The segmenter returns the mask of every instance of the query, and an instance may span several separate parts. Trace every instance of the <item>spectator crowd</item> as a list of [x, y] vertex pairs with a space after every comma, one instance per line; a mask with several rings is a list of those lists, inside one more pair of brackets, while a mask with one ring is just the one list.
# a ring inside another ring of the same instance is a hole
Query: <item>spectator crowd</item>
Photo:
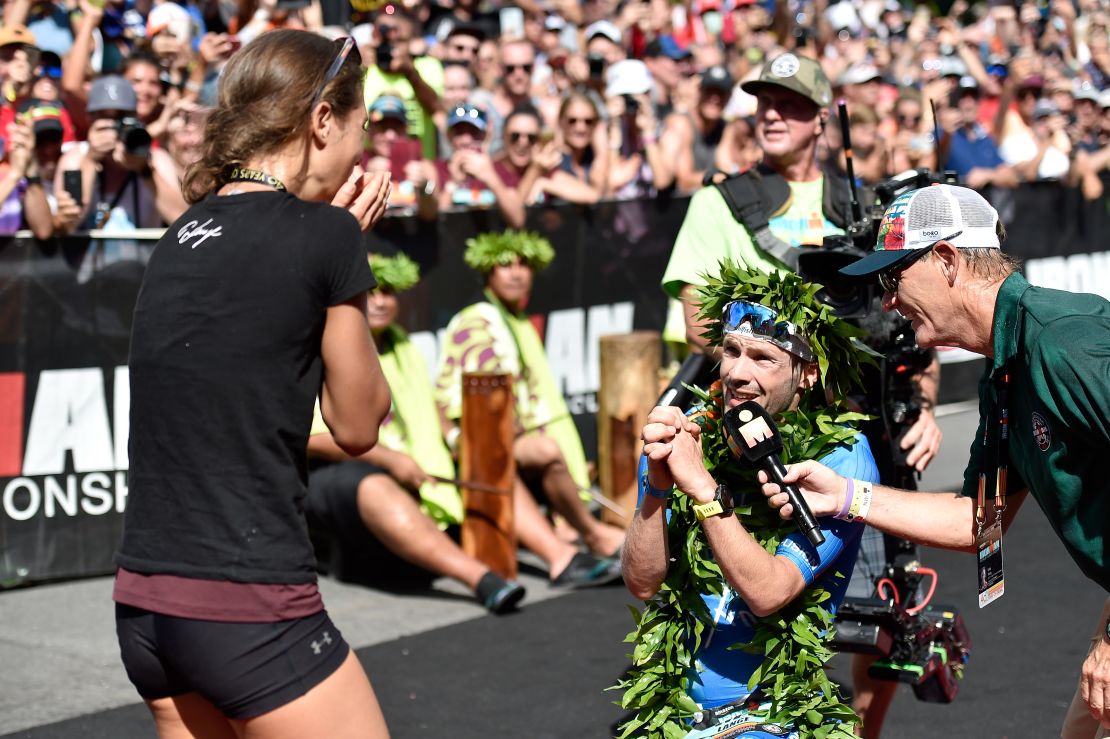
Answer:
[[[432, 219], [444, 208], [495, 208], [509, 227], [522, 227], [527, 206], [547, 202], [588, 203], [696, 190], [710, 171], [738, 172], [760, 162], [752, 126], [757, 100], [739, 85], [757, 76], [764, 61], [786, 51], [817, 58], [850, 112], [855, 176], [867, 185], [915, 167], [954, 170], [963, 183], [1003, 202], [1006, 189], [1031, 180], [1059, 180], [1094, 200], [1103, 194], [1102, 174], [1110, 165], [1110, 17], [1105, 0], [969, 3], [956, 0], [939, 15], [934, 6], [887, 0], [681, 0], [523, 0], [517, 3], [464, 0], [383, 4], [365, 0], [243, 0], [237, 2], [146, 0], [7, 0], [0, 29], [0, 135], [3, 147], [0, 226], [6, 234], [27, 227], [39, 238], [92, 228], [123, 231], [171, 224], [186, 208], [179, 186], [186, 168], [200, 156], [206, 111], [215, 104], [221, 68], [239, 47], [272, 28], [289, 27], [356, 40], [366, 72], [365, 95], [369, 118], [363, 167], [392, 174], [392, 211]], [[818, 151], [823, 163], [845, 167], [842, 138], [835, 114]]]

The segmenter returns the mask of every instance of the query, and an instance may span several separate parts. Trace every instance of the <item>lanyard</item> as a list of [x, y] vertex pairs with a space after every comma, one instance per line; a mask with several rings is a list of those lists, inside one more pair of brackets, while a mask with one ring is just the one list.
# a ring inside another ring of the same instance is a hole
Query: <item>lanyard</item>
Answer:
[[259, 170], [242, 167], [236, 167], [231, 172], [227, 182], [251, 182], [268, 186], [278, 191], [284, 191], [287, 189], [285, 185], [282, 181], [266, 172]]
[[[1000, 374], [995, 378], [996, 394], [995, 409], [997, 413], [998, 430], [995, 441], [995, 488], [994, 501], [996, 517], [995, 522], [1000, 524], [1002, 515], [1006, 507], [1006, 494], [1008, 474], [1009, 444], [1008, 413], [1008, 390], [1010, 379], [1009, 365], [1003, 367]], [[978, 483], [977, 503], [975, 513], [977, 528], [977, 537], [982, 534], [985, 509], [986, 487], [990, 466], [986, 451], [991, 435], [988, 421], [983, 438], [983, 446]]]

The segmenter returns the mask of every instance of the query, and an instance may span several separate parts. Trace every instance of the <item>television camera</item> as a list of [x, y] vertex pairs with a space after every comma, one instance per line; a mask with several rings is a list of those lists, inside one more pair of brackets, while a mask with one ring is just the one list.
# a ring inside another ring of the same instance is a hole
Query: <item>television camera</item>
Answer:
[[[917, 699], [927, 702], [950, 703], [955, 699], [964, 668], [970, 657], [971, 639], [962, 618], [954, 608], [929, 603], [937, 581], [936, 571], [919, 565], [909, 542], [901, 542], [900, 552], [887, 564], [884, 576], [876, 583], [876, 598], [845, 598], [836, 614], [833, 647], [840, 651], [876, 655], [877, 659], [868, 670], [873, 679], [893, 680], [910, 684]], [[932, 577], [928, 593], [922, 598], [918, 597], [922, 579], [927, 576]]]

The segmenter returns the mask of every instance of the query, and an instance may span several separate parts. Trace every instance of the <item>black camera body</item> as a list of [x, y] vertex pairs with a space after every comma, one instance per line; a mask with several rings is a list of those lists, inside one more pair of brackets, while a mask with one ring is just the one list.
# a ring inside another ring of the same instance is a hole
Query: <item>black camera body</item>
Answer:
[[149, 154], [152, 142], [151, 136], [137, 117], [127, 116], [116, 121], [117, 131], [127, 153], [134, 156], [144, 156]]
[[950, 703], [955, 699], [964, 668], [970, 659], [971, 639], [961, 616], [954, 607], [929, 604], [920, 610], [913, 608], [922, 576], [911, 550], [907, 549], [887, 565], [884, 581], [892, 592], [880, 589], [879, 597], [867, 599], [845, 598], [837, 611], [833, 647], [839, 651], [869, 654], [878, 657], [869, 669], [869, 675], [875, 679], [903, 682], [911, 685], [916, 698], [925, 702]]

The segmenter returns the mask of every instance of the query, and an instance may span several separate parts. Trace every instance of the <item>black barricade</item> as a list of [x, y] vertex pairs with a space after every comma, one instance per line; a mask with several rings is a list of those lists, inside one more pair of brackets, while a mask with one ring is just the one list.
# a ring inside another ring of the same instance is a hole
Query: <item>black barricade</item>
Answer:
[[[126, 362], [132, 309], [152, 242], [74, 238], [48, 243], [8, 238], [0, 248], [0, 588], [44, 580], [110, 573], [127, 493], [128, 392]], [[594, 453], [599, 336], [662, 327], [667, 305], [658, 284], [687, 206], [686, 198], [605, 203], [589, 209], [570, 205], [530, 209], [528, 226], [552, 239], [558, 257], [537, 279], [528, 311], [536, 316], [553, 369], [579, 425], [588, 454]], [[434, 367], [439, 332], [457, 310], [481, 297], [480, 278], [461, 261], [467, 237], [502, 226], [492, 212], [445, 213], [433, 224], [410, 218], [387, 218], [367, 239], [368, 248], [385, 252], [405, 251], [421, 264], [425, 277], [419, 286], [402, 296], [402, 321]], [[1035, 283], [1066, 289], [1110, 290], [1110, 256], [1099, 241], [1107, 222], [1107, 200], [1084, 204], [1076, 192], [1049, 185], [1029, 185], [1014, 193], [1008, 250], [1031, 260], [1028, 272]], [[942, 398], [949, 401], [974, 397], [976, 370], [969, 363], [946, 370]]]

